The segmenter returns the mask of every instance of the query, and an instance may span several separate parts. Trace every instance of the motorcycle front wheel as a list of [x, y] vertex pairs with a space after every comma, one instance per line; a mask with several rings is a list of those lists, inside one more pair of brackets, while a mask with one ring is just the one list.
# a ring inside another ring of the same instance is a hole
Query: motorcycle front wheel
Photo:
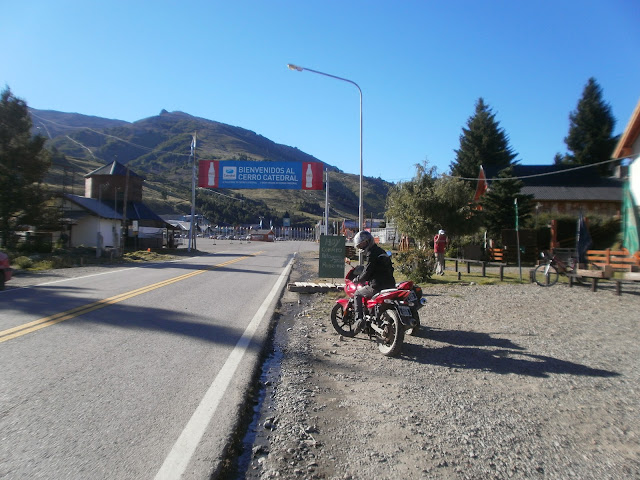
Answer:
[[355, 317], [352, 303], [350, 302], [347, 307], [346, 311], [344, 311], [341, 304], [337, 303], [334, 305], [331, 311], [331, 322], [335, 330], [341, 335], [348, 337], [354, 337], [357, 333], [355, 330]]
[[388, 309], [381, 313], [381, 317], [384, 333], [383, 335], [376, 334], [375, 338], [377, 339], [379, 351], [384, 355], [389, 357], [396, 356], [400, 354], [404, 337], [404, 328], [401, 323], [398, 313], [392, 309]]

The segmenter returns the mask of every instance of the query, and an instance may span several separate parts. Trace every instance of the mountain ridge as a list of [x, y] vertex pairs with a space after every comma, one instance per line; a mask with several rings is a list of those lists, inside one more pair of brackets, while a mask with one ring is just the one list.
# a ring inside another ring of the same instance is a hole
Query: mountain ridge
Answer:
[[[175, 193], [177, 198], [190, 199], [191, 171], [190, 144], [195, 133], [197, 140], [196, 159], [316, 162], [322, 163], [330, 176], [331, 217], [357, 218], [358, 206], [359, 176], [346, 173], [295, 147], [279, 144], [251, 130], [195, 116], [179, 111], [169, 112], [164, 109], [157, 115], [130, 122], [80, 114], [30, 108], [35, 133], [47, 132], [48, 144], [54, 151], [74, 159], [101, 165], [115, 160], [130, 167], [146, 178], [150, 192], [155, 191], [162, 197]], [[278, 212], [291, 211], [293, 205], [314, 204], [324, 209], [325, 195], [322, 191], [296, 191], [237, 190], [223, 192], [266, 203]], [[363, 200], [366, 212], [378, 218], [384, 214], [386, 193], [392, 184], [379, 179], [363, 177]], [[153, 199], [154, 206], [161, 214], [178, 213], [175, 208], [169, 208], [169, 202]], [[301, 211], [301, 213], [317, 220], [319, 214]], [[179, 208], [183, 213], [185, 201], [181, 200]]]

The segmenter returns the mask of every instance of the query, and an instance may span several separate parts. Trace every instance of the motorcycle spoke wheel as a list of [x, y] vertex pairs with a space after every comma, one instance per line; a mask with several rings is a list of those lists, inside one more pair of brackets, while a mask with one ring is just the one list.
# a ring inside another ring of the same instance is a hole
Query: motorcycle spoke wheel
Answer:
[[537, 267], [534, 272], [534, 279], [536, 283], [540, 286], [546, 287], [555, 285], [557, 283], [559, 275], [557, 269], [553, 266], [544, 264]]
[[404, 328], [401, 323], [398, 313], [394, 310], [388, 309], [380, 315], [384, 325], [384, 336], [376, 335], [379, 350], [383, 355], [391, 357], [396, 356], [400, 354], [404, 337]]
[[336, 303], [333, 307], [331, 313], [331, 322], [337, 333], [346, 337], [354, 337], [357, 333], [355, 330], [355, 317], [353, 307], [351, 303], [347, 306], [346, 311], [343, 311], [342, 305]]

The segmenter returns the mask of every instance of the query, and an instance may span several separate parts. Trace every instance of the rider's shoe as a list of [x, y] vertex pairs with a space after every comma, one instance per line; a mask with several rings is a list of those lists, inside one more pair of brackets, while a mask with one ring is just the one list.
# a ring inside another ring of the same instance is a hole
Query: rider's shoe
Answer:
[[365, 315], [365, 317], [360, 319], [356, 319], [354, 326], [355, 335], [363, 331], [366, 333], [370, 331], [371, 320], [371, 316], [369, 315]]

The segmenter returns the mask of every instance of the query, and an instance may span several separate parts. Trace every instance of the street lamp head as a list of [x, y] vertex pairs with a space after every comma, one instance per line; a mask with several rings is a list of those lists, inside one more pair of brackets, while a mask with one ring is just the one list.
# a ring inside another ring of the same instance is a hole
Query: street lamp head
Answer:
[[290, 70], [299, 71], [301, 71], [300, 72], [304, 70], [302, 67], [292, 64], [287, 64], [287, 66]]

